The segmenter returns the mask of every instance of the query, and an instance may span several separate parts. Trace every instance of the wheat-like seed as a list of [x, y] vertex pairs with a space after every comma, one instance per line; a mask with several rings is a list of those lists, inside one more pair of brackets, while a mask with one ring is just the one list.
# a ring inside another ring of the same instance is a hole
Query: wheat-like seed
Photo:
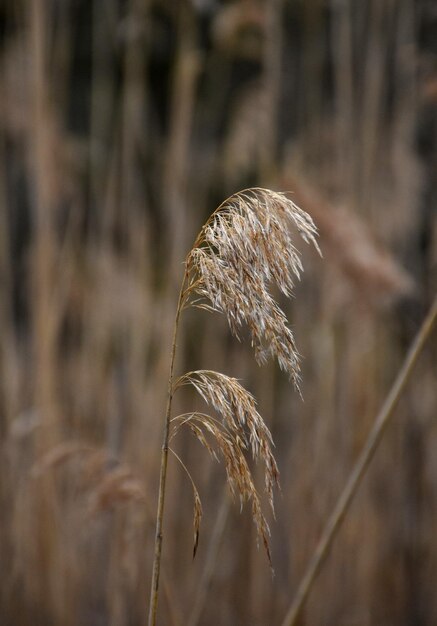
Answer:
[[[191, 304], [226, 314], [231, 330], [235, 336], [244, 322], [249, 328], [257, 362], [263, 363], [270, 357], [276, 358], [281, 368], [287, 371], [297, 387], [299, 382], [299, 356], [292, 331], [288, 327], [286, 317], [269, 292], [269, 286], [272, 282], [287, 296], [291, 296], [295, 280], [300, 278], [303, 269], [299, 253], [293, 243], [290, 233], [290, 224], [294, 225], [303, 239], [313, 244], [320, 253], [316, 240], [317, 230], [310, 216], [299, 208], [283, 194], [263, 189], [252, 189], [232, 195], [210, 218], [203, 227], [187, 259], [188, 282], [186, 305]], [[193, 294], [197, 294], [199, 300], [193, 299]]]

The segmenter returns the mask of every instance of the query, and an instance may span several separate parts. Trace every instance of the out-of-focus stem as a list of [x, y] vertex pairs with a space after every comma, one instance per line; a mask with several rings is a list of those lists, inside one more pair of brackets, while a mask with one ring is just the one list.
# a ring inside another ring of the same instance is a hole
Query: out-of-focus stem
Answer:
[[306, 572], [300, 583], [294, 599], [283, 621], [281, 626], [295, 626], [302, 609], [336, 535], [347, 512], [350, 504], [369, 465], [391, 417], [403, 390], [410, 376], [423, 347], [430, 335], [437, 317], [437, 296], [435, 296], [432, 306], [413, 342], [402, 366], [368, 436], [363, 449], [335, 506], [307, 568]]

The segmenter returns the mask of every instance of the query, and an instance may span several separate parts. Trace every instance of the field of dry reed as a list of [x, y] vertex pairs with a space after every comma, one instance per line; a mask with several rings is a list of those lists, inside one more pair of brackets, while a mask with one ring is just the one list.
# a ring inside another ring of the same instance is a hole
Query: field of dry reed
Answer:
[[[431, 0], [289, 0], [217, 2], [210, 0], [5, 0], [0, 4], [0, 573], [0, 625], [5, 626], [144, 626], [149, 609], [162, 436], [174, 320], [185, 260], [202, 225], [223, 200], [240, 189], [259, 187], [282, 191], [315, 220], [323, 259], [293, 231], [305, 271], [289, 299], [287, 288], [272, 293], [290, 323], [289, 345], [300, 354], [299, 394], [288, 377], [297, 378], [296, 363], [275, 348], [282, 370], [274, 360], [257, 365], [251, 346], [264, 362], [262, 329], [248, 306], [249, 330], [232, 323], [234, 286], [216, 273], [216, 282], [200, 289], [225, 315], [190, 307], [180, 320], [174, 376], [189, 372], [174, 399], [173, 416], [206, 411], [198, 392], [213, 405], [220, 385], [225, 419], [234, 394], [245, 407], [253, 448], [261, 452], [259, 465], [246, 456], [251, 482], [243, 482], [256, 507], [233, 502], [226, 482], [230, 467], [213, 459], [195, 426], [180, 430], [169, 455], [157, 624], [169, 626], [270, 626], [283, 624], [308, 562], [437, 289], [437, 12]], [[427, 341], [300, 616], [299, 626], [432, 626], [437, 623], [437, 343], [435, 334]], [[280, 477], [273, 515], [268, 502], [276, 479], [276, 462]], [[193, 560], [193, 486], [179, 459], [195, 483], [195, 556]], [[207, 254], [199, 252], [192, 262], [201, 275]], [[268, 528], [271, 565], [262, 547]], [[211, 382], [211, 370], [230, 377]], [[226, 461], [227, 443], [217, 438]]]

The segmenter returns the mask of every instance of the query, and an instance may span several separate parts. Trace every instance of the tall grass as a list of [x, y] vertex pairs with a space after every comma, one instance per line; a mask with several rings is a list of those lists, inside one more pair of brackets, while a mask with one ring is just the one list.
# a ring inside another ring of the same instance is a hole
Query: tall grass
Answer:
[[[297, 283], [292, 301], [279, 292], [278, 301], [300, 342], [303, 403], [274, 363], [257, 368], [244, 342], [235, 342], [223, 317], [184, 310], [175, 360], [177, 373], [199, 367], [242, 379], [258, 400], [257, 408], [272, 435], [284, 493], [275, 502], [275, 521], [262, 495], [263, 513], [272, 530], [270, 547], [276, 575], [272, 582], [263, 552], [257, 550], [250, 510], [236, 511], [222, 491], [226, 468], [211, 462], [187, 428], [171, 443], [175, 453], [186, 462], [203, 502], [202, 532], [195, 557], [192, 561], [192, 485], [176, 462], [169, 465], [161, 574], [160, 621], [166, 624], [198, 623], [253, 624], [280, 623], [334, 503], [365, 440], [380, 403], [435, 291], [435, 143], [433, 139], [435, 64], [433, 11], [428, 2], [271, 2], [266, 12], [259, 3], [184, 3], [105, 0], [55, 2], [6, 0], [0, 9], [0, 541], [3, 583], [0, 589], [1, 624], [138, 624], [144, 620], [145, 590], [150, 587], [162, 423], [172, 331], [183, 258], [201, 224], [220, 201], [240, 188], [256, 186], [292, 190], [291, 200], [308, 211], [318, 225], [325, 261], [318, 265], [307, 247], [301, 252], [307, 280]], [[302, 617], [309, 625], [350, 623], [433, 624], [437, 619], [434, 577], [437, 555], [433, 540], [437, 486], [435, 478], [435, 356], [433, 346], [425, 353], [350, 512]], [[206, 411], [192, 385], [183, 385], [174, 398], [174, 414]], [[262, 468], [250, 465], [255, 486], [262, 483]]]
[[[275, 358], [298, 387], [299, 379], [299, 358], [293, 334], [287, 325], [285, 316], [269, 292], [271, 282], [289, 297], [303, 269], [299, 254], [287, 230], [291, 222], [305, 241], [313, 243], [320, 252], [315, 238], [317, 231], [312, 218], [282, 194], [264, 189], [249, 189], [233, 195], [219, 206], [202, 228], [185, 261], [185, 270], [177, 306], [172, 344], [166, 413], [162, 448], [155, 545], [149, 615], [149, 626], [153, 626], [156, 622], [163, 535], [163, 521], [169, 448], [172, 421], [176, 420], [177, 428], [188, 426], [213, 456], [217, 456], [207, 437], [212, 438], [226, 465], [227, 480], [232, 494], [243, 502], [250, 501], [258, 538], [262, 540], [270, 563], [269, 530], [244, 452], [251, 452], [252, 460], [263, 462], [265, 487], [270, 505], [273, 511], [273, 488], [278, 484], [279, 472], [272, 451], [271, 433], [256, 408], [255, 400], [236, 379], [215, 371], [207, 370], [191, 371], [174, 380], [174, 366], [180, 317], [185, 308], [192, 306], [226, 315], [232, 333], [238, 337], [243, 323], [247, 324], [258, 363], [263, 364], [269, 356]], [[222, 422], [205, 413], [193, 412], [171, 418], [173, 396], [180, 386], [191, 384], [206, 403], [220, 415]], [[197, 549], [202, 509], [197, 489], [192, 481], [194, 492], [194, 556]]]

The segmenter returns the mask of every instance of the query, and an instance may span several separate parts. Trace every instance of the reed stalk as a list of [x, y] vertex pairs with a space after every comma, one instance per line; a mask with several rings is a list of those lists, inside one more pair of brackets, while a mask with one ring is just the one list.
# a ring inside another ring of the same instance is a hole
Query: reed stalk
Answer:
[[175, 357], [176, 353], [177, 339], [180, 317], [183, 307], [184, 291], [187, 275], [187, 270], [186, 268], [179, 295], [174, 325], [171, 351], [167, 397], [167, 404], [164, 423], [163, 440], [161, 452], [160, 475], [157, 514], [156, 519], [155, 542], [149, 610], [148, 626], [154, 626], [156, 622], [161, 559], [163, 535], [163, 531], [162, 533], [164, 509], [168, 459], [170, 428], [171, 410], [174, 391], [173, 385]]
[[[271, 433], [257, 409], [255, 399], [236, 379], [212, 370], [192, 370], [174, 380], [174, 367], [180, 316], [185, 307], [193, 307], [225, 314], [231, 331], [237, 338], [243, 322], [248, 327], [257, 362], [262, 365], [269, 358], [274, 358], [298, 388], [300, 377], [299, 356], [292, 331], [288, 326], [286, 316], [270, 293], [270, 284], [274, 282], [284, 295], [291, 296], [296, 278], [300, 278], [303, 268], [300, 255], [289, 234], [289, 226], [293, 225], [302, 239], [320, 251], [316, 242], [317, 230], [311, 218], [283, 194], [269, 190], [256, 188], [242, 191], [230, 197], [215, 210], [202, 228], [185, 260], [185, 271], [179, 295], [174, 325], [161, 456], [159, 489], [148, 625], [156, 625], [163, 533], [163, 521], [170, 436], [175, 436], [181, 427], [187, 427], [216, 460], [219, 454], [224, 460], [229, 488], [233, 496], [240, 499], [241, 504], [251, 502], [253, 521], [271, 567], [268, 525], [246, 456], [250, 453], [254, 461], [261, 461], [264, 467], [264, 485], [269, 503], [273, 512], [273, 491], [279, 480], [279, 472], [272, 450], [273, 443]], [[193, 412], [171, 417], [173, 394], [184, 385], [193, 386], [207, 406], [218, 414], [219, 420], [208, 413]], [[191, 480], [194, 494], [194, 557], [197, 550], [202, 509], [198, 491], [185, 464], [175, 453]]]

